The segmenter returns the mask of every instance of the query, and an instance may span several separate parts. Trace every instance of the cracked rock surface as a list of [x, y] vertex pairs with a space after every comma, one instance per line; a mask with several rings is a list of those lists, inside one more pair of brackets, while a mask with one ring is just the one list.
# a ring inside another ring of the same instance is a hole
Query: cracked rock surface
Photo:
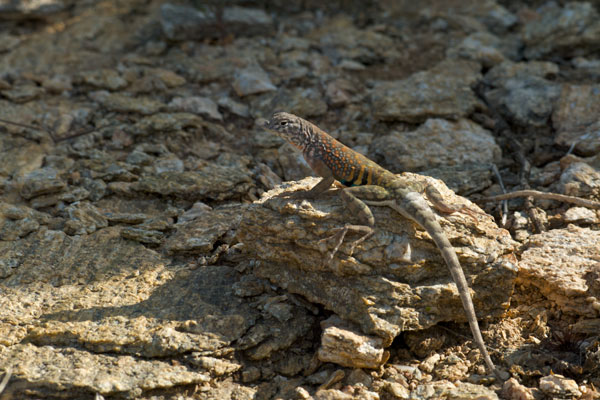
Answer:
[[[395, 0], [272, 1], [58, 0], [0, 0], [0, 399], [314, 399], [597, 398], [600, 385], [600, 287], [598, 283], [600, 213], [595, 209], [547, 200], [514, 198], [506, 204], [482, 200], [503, 191], [529, 188], [600, 201], [599, 91], [600, 87], [599, 2], [537, 2], [489, 0], [399, 2]], [[349, 254], [349, 240], [328, 263], [336, 229], [356, 221], [343, 206], [335, 187], [315, 200], [290, 199], [284, 195], [311, 187], [318, 181], [300, 153], [256, 123], [276, 111], [295, 112], [404, 179], [427, 182], [439, 189], [446, 201], [478, 211], [471, 217], [461, 213], [436, 216], [458, 255], [470, 285], [485, 341], [495, 363], [512, 376], [504, 383], [487, 376], [446, 265], [427, 233], [389, 208], [372, 207], [376, 221], [375, 234]]]

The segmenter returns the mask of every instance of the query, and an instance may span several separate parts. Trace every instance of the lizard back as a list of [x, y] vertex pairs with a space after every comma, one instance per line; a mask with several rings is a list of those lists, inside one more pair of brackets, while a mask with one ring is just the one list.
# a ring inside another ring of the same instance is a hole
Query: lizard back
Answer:
[[312, 134], [312, 142], [310, 146], [305, 147], [304, 154], [307, 159], [317, 159], [322, 161], [332, 172], [336, 180], [346, 186], [351, 186], [374, 185], [386, 187], [393, 182], [396, 176], [361, 154], [351, 149], [314, 125], [311, 124]]

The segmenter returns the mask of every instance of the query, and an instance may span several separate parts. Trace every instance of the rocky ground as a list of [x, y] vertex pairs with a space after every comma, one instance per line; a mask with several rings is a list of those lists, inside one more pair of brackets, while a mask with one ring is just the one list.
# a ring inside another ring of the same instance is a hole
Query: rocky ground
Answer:
[[[509, 190], [528, 188], [600, 200], [600, 2], [449, 1], [208, 1], [170, 2], [152, 0], [0, 1], [0, 119], [18, 124], [0, 123], [0, 377], [0, 399], [76, 398], [207, 399], [493, 399], [600, 398], [600, 211], [547, 200], [516, 199], [505, 205], [482, 198]], [[407, 179], [430, 182], [451, 202], [481, 210], [481, 214], [440, 216], [440, 222], [455, 248], [474, 292], [474, 301], [493, 360], [512, 377], [505, 384], [486, 374], [446, 266], [426, 233], [390, 210], [374, 206], [378, 232], [350, 255], [345, 245], [331, 262], [324, 262], [334, 244], [325, 239], [351, 218], [334, 192], [315, 201], [293, 200], [280, 195], [313, 186], [316, 181], [298, 153], [254, 122], [276, 111], [289, 111], [309, 119], [345, 143]]]

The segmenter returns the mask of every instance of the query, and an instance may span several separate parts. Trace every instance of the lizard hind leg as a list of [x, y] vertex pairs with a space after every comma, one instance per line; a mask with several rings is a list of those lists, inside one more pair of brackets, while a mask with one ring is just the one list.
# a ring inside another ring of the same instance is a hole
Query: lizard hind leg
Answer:
[[466, 206], [462, 205], [458, 206], [454, 205], [450, 205], [445, 202], [441, 194], [435, 187], [431, 185], [427, 185], [424, 189], [426, 197], [433, 205], [435, 209], [442, 213], [449, 214], [459, 212], [471, 217], [474, 221], [478, 221], [478, 215], [482, 216], [490, 217], [485, 213], [480, 211], [474, 210]]

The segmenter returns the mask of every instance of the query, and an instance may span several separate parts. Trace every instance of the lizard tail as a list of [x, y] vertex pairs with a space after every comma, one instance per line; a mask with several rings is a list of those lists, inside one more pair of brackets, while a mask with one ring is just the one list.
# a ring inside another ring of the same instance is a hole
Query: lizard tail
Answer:
[[403, 209], [403, 214], [417, 223], [428, 232], [440, 251], [449, 268], [452, 277], [456, 285], [475, 341], [483, 357], [487, 368], [502, 380], [489, 355], [481, 334], [475, 311], [470, 293], [470, 289], [455, 251], [451, 244], [444, 233], [433, 212], [421, 195], [415, 192], [405, 193], [401, 198], [405, 199], [401, 209]]

